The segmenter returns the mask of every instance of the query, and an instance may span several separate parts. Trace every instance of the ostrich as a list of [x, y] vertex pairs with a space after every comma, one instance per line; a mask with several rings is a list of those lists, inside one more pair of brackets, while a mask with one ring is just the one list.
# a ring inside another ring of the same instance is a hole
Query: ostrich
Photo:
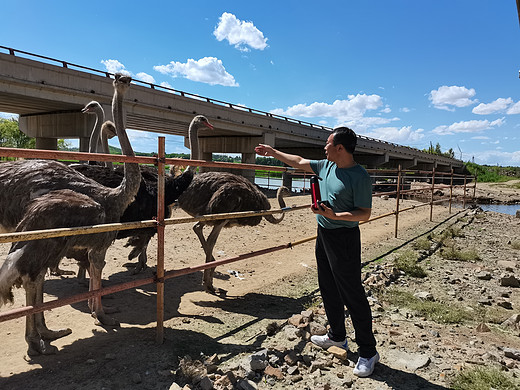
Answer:
[[[0, 226], [7, 230], [25, 231], [118, 222], [124, 211], [134, 198], [139, 188], [140, 176], [138, 163], [125, 163], [125, 175], [120, 185], [115, 188], [106, 187], [88, 178], [61, 162], [42, 160], [21, 160], [0, 164]], [[12, 288], [23, 286], [26, 294], [26, 305], [31, 306], [43, 302], [43, 282], [47, 269], [55, 267], [63, 256], [70, 250], [79, 248], [87, 251], [90, 270], [90, 290], [101, 289], [101, 276], [107, 250], [115, 238], [116, 232], [93, 234], [17, 242], [13, 244], [0, 270], [0, 306], [13, 301]], [[27, 315], [25, 336], [29, 355], [56, 353], [57, 349], [49, 342], [71, 333], [70, 328], [54, 331], [47, 328], [43, 313]], [[131, 82], [131, 77], [116, 74], [114, 82], [113, 111], [117, 134], [124, 154], [130, 157], [134, 154], [124, 128], [122, 108], [123, 97]], [[99, 297], [89, 299], [88, 303], [93, 317], [102, 324], [116, 327], [119, 323], [105, 314]]]
[[[105, 121], [105, 113], [100, 103], [96, 101], [91, 101], [80, 111], [83, 113], [90, 113], [95, 114], [96, 118], [95, 124], [90, 136], [89, 145], [89, 153], [99, 153], [110, 154], [108, 143], [108, 139], [113, 137], [116, 135], [114, 122], [109, 121]], [[111, 169], [113, 168], [112, 162], [105, 162], [103, 165]]]
[[[207, 172], [196, 175], [189, 186], [178, 199], [179, 206], [185, 211], [192, 216], [221, 213], [262, 210], [270, 210], [270, 204], [266, 196], [253, 184], [242, 176], [225, 172]], [[206, 256], [206, 263], [214, 261], [213, 250], [222, 228], [236, 226], [256, 226], [261, 222], [262, 216], [251, 217], [201, 222], [197, 222], [193, 228], [200, 241]], [[190, 159], [199, 159], [198, 131], [190, 128], [189, 134], [190, 152]], [[213, 283], [214, 268], [204, 270], [203, 282], [206, 292], [216, 293]], [[291, 192], [285, 187], [280, 187], [277, 193], [278, 201], [281, 208], [286, 207], [283, 197]], [[274, 224], [279, 223], [284, 219], [283, 213], [278, 217], [269, 214], [264, 216], [267, 221]], [[203, 229], [205, 225], [214, 226], [206, 239], [203, 233]]]
[[[121, 217], [120, 222], [131, 222], [152, 219], [157, 216], [157, 184], [158, 176], [155, 168], [144, 166], [139, 166], [142, 178], [139, 190], [134, 201], [130, 204]], [[128, 256], [129, 261], [138, 256], [138, 262], [129, 266], [134, 266], [133, 275], [147, 268], [147, 245], [156, 232], [156, 228], [148, 228], [144, 229], [133, 229], [117, 231], [116, 239], [129, 238], [124, 247], [133, 247]], [[180, 175], [175, 177], [171, 174], [165, 177], [165, 218], [170, 217], [170, 210], [168, 206], [174, 203], [182, 192], [188, 187], [193, 178], [193, 169], [187, 169]], [[120, 166], [113, 170], [98, 166], [77, 164], [74, 168], [86, 176], [108, 187], [117, 187], [121, 182], [124, 175]], [[193, 118], [189, 126], [190, 131], [197, 131], [204, 127], [214, 129], [205, 116], [198, 115]], [[85, 273], [86, 255], [85, 251], [74, 251], [66, 256], [74, 258], [80, 262], [80, 270], [78, 276], [83, 280]], [[90, 103], [84, 108], [95, 110], [95, 106]]]

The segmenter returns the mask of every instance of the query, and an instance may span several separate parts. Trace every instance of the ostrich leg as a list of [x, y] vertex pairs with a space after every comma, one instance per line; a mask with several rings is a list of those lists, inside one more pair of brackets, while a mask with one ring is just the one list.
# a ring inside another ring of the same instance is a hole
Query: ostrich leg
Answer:
[[[206, 255], [206, 263], [215, 261], [212, 253], [218, 237], [223, 227], [229, 222], [226, 220], [224, 220], [214, 226], [212, 230], [207, 239], [204, 238], [203, 231], [204, 224], [198, 222], [193, 228], [199, 239]], [[213, 276], [215, 269], [214, 268], [204, 270], [203, 281], [206, 291], [212, 293], [217, 293], [213, 285]]]
[[[36, 318], [34, 314], [26, 315], [26, 324], [25, 339], [28, 345], [28, 349], [27, 354], [30, 356], [55, 354], [57, 351], [57, 347], [51, 345], [43, 339], [38, 332], [36, 324]], [[26, 306], [34, 306], [37, 300], [38, 289], [37, 284], [43, 285], [44, 276], [46, 271], [42, 271], [37, 277], [35, 281], [27, 281], [23, 284], [26, 291]]]
[[[90, 268], [89, 291], [101, 289], [102, 272], [106, 250], [99, 252], [90, 252], [89, 254]], [[97, 297], [90, 298], [88, 302], [92, 317], [93, 317], [97, 320], [96, 325], [119, 326], [119, 322], [106, 314], [101, 301], [101, 296], [95, 296]]]
[[[48, 329], [45, 322], [44, 312], [39, 312], [34, 314], [35, 319], [34, 320], [37, 331], [43, 340], [47, 341], [51, 341], [68, 335], [72, 333], [72, 331], [70, 328], [62, 329], [56, 331]], [[35, 304], [38, 305], [43, 304], [43, 277], [40, 284], [40, 282], [36, 284]]]

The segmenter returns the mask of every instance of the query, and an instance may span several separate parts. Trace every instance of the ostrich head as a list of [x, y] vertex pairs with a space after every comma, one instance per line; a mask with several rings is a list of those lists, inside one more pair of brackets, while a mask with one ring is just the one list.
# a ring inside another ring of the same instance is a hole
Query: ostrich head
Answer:
[[102, 106], [96, 101], [91, 101], [85, 106], [81, 109], [81, 112], [84, 113], [90, 113], [95, 114], [101, 111], [102, 111]]
[[117, 92], [118, 93], [124, 95], [129, 87], [132, 79], [131, 77], [120, 73], [115, 73], [115, 78], [113, 82], [113, 85]]
[[204, 115], [198, 115], [193, 118], [193, 119], [190, 126], [194, 126], [198, 129], [204, 126], [207, 127], [212, 130], [215, 128], [213, 126]]
[[104, 122], [101, 127], [102, 134], [103, 134], [109, 139], [110, 139], [117, 135], [115, 125], [112, 121], [108, 121], [108, 120]]

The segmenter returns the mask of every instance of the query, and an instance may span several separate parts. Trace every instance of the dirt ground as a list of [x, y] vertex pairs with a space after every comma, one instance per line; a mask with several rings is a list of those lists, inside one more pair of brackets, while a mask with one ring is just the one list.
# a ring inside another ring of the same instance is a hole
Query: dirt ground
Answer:
[[[218, 355], [221, 361], [230, 360], [240, 352], [254, 351], [266, 338], [264, 330], [268, 322], [285, 320], [293, 314], [300, 312], [317, 293], [316, 271], [314, 261], [314, 240], [294, 247], [218, 267], [215, 276], [215, 286], [227, 291], [226, 295], [216, 296], [204, 292], [201, 285], [201, 272], [170, 279], [165, 284], [165, 318], [164, 341], [159, 345], [156, 340], [156, 292], [154, 284], [113, 294], [103, 298], [104, 305], [119, 309], [113, 315], [122, 325], [118, 328], [107, 328], [95, 325], [84, 301], [44, 313], [50, 329], [71, 328], [74, 333], [52, 343], [60, 349], [56, 355], [31, 357], [26, 356], [27, 346], [24, 339], [24, 317], [0, 323], [0, 389], [44, 388], [69, 389], [168, 389], [173, 380], [164, 372], [172, 369], [182, 356]], [[274, 226], [264, 221], [256, 227], [224, 229], [219, 238], [214, 253], [216, 260], [296, 241], [315, 235], [316, 224], [313, 214], [306, 209], [286, 213], [283, 223]], [[463, 210], [454, 206], [450, 215], [446, 206], [433, 206], [433, 221], [430, 221], [430, 206], [416, 208], [400, 214], [398, 238], [394, 238], [395, 216], [390, 216], [362, 225], [363, 260], [368, 262], [447, 221], [453, 220]], [[194, 266], [204, 262], [204, 254], [190, 223], [166, 227], [165, 270]], [[138, 275], [132, 275], [124, 265], [129, 249], [124, 247], [125, 240], [116, 241], [109, 250], [104, 275], [104, 287], [152, 275], [155, 270], [157, 242], [154, 237], [148, 249], [150, 267]], [[44, 286], [46, 301], [84, 292], [86, 288], [73, 277], [58, 277], [49, 275]], [[373, 216], [389, 213], [397, 207], [395, 199], [374, 198]], [[1, 312], [24, 306], [24, 289], [16, 289], [14, 306], [0, 308]], [[288, 205], [309, 204], [310, 196], [297, 195], [288, 199]], [[77, 271], [77, 266], [73, 261], [64, 260], [61, 268]], [[403, 200], [399, 207], [403, 209], [419, 203], [413, 200]], [[5, 258], [9, 244], [0, 244], [0, 258]], [[172, 218], [187, 216], [182, 210], [175, 209]]]

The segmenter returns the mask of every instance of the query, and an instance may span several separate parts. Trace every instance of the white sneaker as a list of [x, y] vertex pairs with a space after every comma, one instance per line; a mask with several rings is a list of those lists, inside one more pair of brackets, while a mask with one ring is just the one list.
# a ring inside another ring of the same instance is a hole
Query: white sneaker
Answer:
[[353, 374], [359, 377], [365, 377], [369, 376], [373, 373], [375, 365], [379, 360], [381, 358], [377, 352], [372, 358], [367, 358], [359, 357], [357, 364], [353, 370]]
[[341, 341], [335, 341], [330, 339], [327, 333], [324, 335], [313, 335], [310, 340], [312, 343], [324, 349], [328, 349], [332, 346], [334, 346], [348, 350], [348, 345], [346, 337], [345, 340]]

